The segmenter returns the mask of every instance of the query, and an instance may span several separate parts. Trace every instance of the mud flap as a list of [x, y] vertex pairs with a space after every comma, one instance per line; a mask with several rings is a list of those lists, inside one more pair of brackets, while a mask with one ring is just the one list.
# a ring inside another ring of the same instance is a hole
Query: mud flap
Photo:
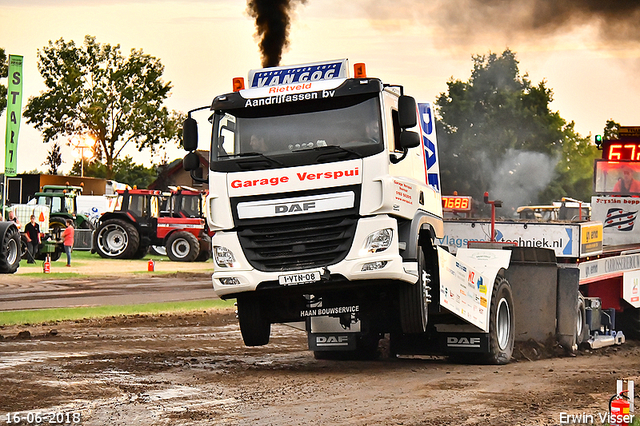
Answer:
[[441, 333], [439, 336], [439, 340], [440, 346], [445, 353], [473, 352], [478, 353], [489, 353], [489, 333]]
[[356, 349], [357, 341], [357, 333], [335, 333], [308, 333], [308, 341], [309, 349], [313, 351], [352, 351]]

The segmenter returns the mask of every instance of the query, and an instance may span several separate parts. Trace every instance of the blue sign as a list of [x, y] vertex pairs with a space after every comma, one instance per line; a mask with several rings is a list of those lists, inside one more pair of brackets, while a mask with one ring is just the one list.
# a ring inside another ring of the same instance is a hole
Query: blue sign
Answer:
[[253, 71], [250, 77], [250, 88], [256, 88], [274, 86], [297, 84], [315, 81], [328, 80], [346, 77], [346, 59], [341, 61], [320, 63], [303, 65], [292, 67], [276, 67]]
[[418, 109], [421, 125], [423, 132], [422, 139], [428, 173], [427, 174], [427, 180], [429, 185], [440, 191], [439, 178], [439, 170], [436, 168], [435, 170], [431, 170], [437, 161], [437, 150], [436, 145], [426, 136], [434, 134], [434, 125], [432, 117], [432, 113], [430, 104], [424, 103], [418, 103]]

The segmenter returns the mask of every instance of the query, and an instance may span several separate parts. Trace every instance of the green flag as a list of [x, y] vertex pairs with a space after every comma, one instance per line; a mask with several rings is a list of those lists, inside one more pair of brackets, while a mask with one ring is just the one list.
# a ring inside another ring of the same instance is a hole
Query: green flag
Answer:
[[23, 69], [23, 57], [18, 55], [10, 55], [9, 59], [7, 105], [7, 119], [5, 149], [5, 176], [10, 177], [16, 176], [17, 172], [17, 157], [18, 139], [21, 116], [22, 95], [23, 87], [22, 83]]

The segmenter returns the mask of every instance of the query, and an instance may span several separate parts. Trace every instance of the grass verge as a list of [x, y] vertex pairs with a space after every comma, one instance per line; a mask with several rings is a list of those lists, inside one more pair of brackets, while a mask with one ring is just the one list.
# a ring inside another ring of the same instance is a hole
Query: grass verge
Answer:
[[205, 300], [174, 302], [154, 303], [127, 305], [84, 307], [32, 310], [0, 311], [0, 326], [27, 324], [36, 324], [56, 321], [106, 317], [123, 315], [168, 313], [198, 311], [233, 307], [235, 300], [226, 300], [214, 299]]

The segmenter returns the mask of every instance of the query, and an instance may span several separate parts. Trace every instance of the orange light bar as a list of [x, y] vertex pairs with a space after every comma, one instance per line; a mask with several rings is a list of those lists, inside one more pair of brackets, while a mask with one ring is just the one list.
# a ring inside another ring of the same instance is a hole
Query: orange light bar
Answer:
[[233, 91], [235, 92], [246, 89], [245, 88], [245, 85], [244, 78], [242, 77], [235, 77], [237, 78], [233, 78]]
[[354, 78], [365, 78], [367, 77], [366, 72], [366, 67], [364, 63], [358, 63], [354, 64]]

